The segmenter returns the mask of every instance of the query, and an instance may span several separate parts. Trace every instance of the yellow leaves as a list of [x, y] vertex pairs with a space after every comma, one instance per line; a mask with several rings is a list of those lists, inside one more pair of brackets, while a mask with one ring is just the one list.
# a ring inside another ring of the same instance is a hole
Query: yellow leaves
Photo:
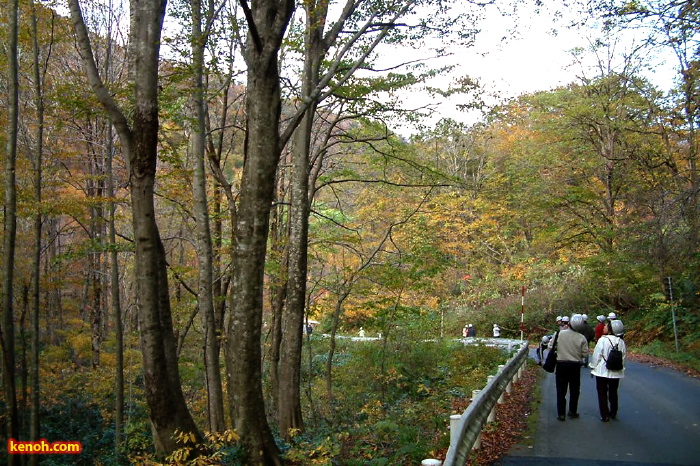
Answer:
[[384, 414], [384, 410], [379, 400], [374, 399], [367, 402], [360, 410], [360, 414], [365, 414], [370, 417], [374, 417], [379, 416]]
[[206, 441], [214, 447], [214, 448], [219, 449], [226, 445], [229, 445], [240, 441], [240, 436], [233, 430], [226, 430], [222, 432], [207, 432], [204, 434]]
[[419, 395], [423, 395], [428, 396], [434, 393], [434, 389], [431, 388], [422, 383], [418, 385], [416, 392]]
[[527, 278], [528, 268], [524, 263], [519, 263], [517, 264], [511, 265], [503, 268], [501, 274], [502, 277], [513, 280], [518, 281], [523, 281]]
[[74, 359], [85, 360], [91, 358], [92, 346], [92, 337], [89, 333], [85, 332], [86, 333], [70, 334], [67, 339], [68, 344], [74, 355]]
[[196, 436], [191, 432], [182, 432], [178, 431], [175, 435], [175, 439], [177, 443], [186, 444], [190, 443], [192, 444], [196, 443]]
[[333, 464], [333, 458], [339, 454], [340, 448], [338, 442], [346, 440], [349, 436], [346, 432], [342, 432], [334, 438], [327, 437], [317, 444], [302, 440], [297, 442], [295, 437], [294, 446], [285, 454], [285, 459], [289, 463], [303, 465], [327, 465], [329, 466]]
[[178, 443], [184, 446], [176, 451], [166, 458], [166, 464], [171, 465], [203, 466], [221, 464], [222, 458], [225, 454], [221, 449], [240, 440], [240, 436], [234, 430], [227, 430], [223, 432], [207, 432], [203, 435], [205, 440], [204, 444], [198, 444], [196, 435], [192, 432], [185, 432], [177, 431], [173, 437]]

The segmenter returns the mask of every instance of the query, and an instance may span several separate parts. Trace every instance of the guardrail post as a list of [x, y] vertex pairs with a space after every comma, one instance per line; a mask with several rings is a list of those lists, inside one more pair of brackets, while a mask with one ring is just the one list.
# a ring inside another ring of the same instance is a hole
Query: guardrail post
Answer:
[[[520, 365], [518, 369], [515, 373], [512, 379], [512, 382], [516, 384], [521, 376], [520, 367], [521, 367]], [[513, 358], [509, 359], [509, 363], [515, 359], [515, 357], [511, 357]]]
[[[500, 395], [497, 402], [499, 404], [501, 404], [505, 402], [505, 392], [504, 392], [500, 394]], [[498, 372], [499, 374], [503, 371], [506, 366], [504, 365], [499, 365], [498, 368]]]
[[[494, 422], [496, 419], [496, 407], [494, 404], [494, 406], [489, 413], [486, 422], [489, 423]], [[491, 381], [497, 376], [493, 375], [489, 375], [488, 377], [487, 375], [487, 384], [491, 383]]]
[[[472, 451], [480, 448], [481, 442], [481, 434], [479, 433], [472, 447]], [[482, 390], [473, 390], [472, 393], [472, 403], [478, 397], [481, 391]]]
[[462, 416], [458, 414], [450, 415], [450, 448], [452, 449], [456, 448], [459, 440], [459, 425]]

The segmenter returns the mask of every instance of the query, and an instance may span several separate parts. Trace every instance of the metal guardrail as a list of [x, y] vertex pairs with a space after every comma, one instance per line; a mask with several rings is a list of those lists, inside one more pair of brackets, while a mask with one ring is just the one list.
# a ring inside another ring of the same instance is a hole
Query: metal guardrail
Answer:
[[[508, 346], [509, 349], [520, 346], [518, 352], [504, 365], [499, 367], [499, 372], [494, 376], [489, 376], [488, 381], [483, 390], [476, 391], [472, 401], [462, 415], [454, 415], [451, 420], [451, 438], [450, 447], [442, 466], [460, 466], [466, 464], [470, 452], [479, 440], [481, 431], [487, 422], [495, 419], [495, 407], [502, 399], [504, 392], [508, 391], [513, 381], [520, 373], [528, 355], [528, 342], [500, 339], [489, 339], [488, 343], [481, 340], [481, 344], [492, 344], [500, 346]], [[440, 460], [423, 460], [422, 465], [441, 465]]]

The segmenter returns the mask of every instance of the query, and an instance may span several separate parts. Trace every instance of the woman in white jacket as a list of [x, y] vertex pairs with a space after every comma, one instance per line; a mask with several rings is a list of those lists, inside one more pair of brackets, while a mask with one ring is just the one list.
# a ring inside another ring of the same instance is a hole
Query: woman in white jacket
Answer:
[[595, 347], [589, 366], [592, 370], [592, 375], [596, 376], [596, 386], [598, 397], [599, 410], [602, 422], [608, 422], [612, 419], [616, 419], [618, 408], [618, 390], [620, 381], [624, 376], [624, 368], [620, 370], [611, 370], [606, 367], [606, 362], [611, 349], [616, 346], [623, 353], [623, 362], [626, 357], [626, 348], [625, 343], [621, 337], [624, 331], [624, 327], [622, 321], [618, 320], [611, 320], [605, 326], [603, 335], [598, 341]]

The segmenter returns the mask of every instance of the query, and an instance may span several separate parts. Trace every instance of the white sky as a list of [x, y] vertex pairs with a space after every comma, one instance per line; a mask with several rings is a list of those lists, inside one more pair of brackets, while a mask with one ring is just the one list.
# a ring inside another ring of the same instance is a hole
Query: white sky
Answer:
[[[578, 81], [581, 76], [591, 78], [598, 73], [589, 68], [598, 61], [592, 53], [584, 53], [587, 69], [575, 60], [570, 50], [577, 48], [588, 49], [598, 32], [594, 30], [568, 30], [563, 21], [555, 22], [551, 13], [535, 14], [532, 9], [525, 8], [512, 18], [493, 15], [485, 19], [475, 46], [468, 49], [457, 50], [445, 63], [459, 63], [458, 69], [449, 77], [445, 77], [436, 82], [446, 86], [453, 78], [468, 75], [479, 80], [486, 92], [498, 94], [503, 99], [543, 90], [547, 90]], [[450, 101], [438, 100], [431, 96], [418, 94], [413, 92], [408, 100], [411, 106], [438, 102], [438, 113], [433, 122], [437, 122], [441, 117], [448, 117], [461, 122], [471, 123], [479, 118], [476, 112], [466, 114], [457, 110], [454, 103], [467, 100], [454, 97]], [[647, 76], [664, 91], [670, 90], [675, 74], [671, 59], [669, 63], [655, 65], [656, 74]], [[629, 37], [616, 46], [616, 53], [625, 53], [634, 39]], [[516, 37], [504, 39], [517, 20]], [[410, 127], [406, 130], [398, 129], [400, 133], [415, 132]], [[550, 34], [554, 28], [557, 32], [556, 36]]]

